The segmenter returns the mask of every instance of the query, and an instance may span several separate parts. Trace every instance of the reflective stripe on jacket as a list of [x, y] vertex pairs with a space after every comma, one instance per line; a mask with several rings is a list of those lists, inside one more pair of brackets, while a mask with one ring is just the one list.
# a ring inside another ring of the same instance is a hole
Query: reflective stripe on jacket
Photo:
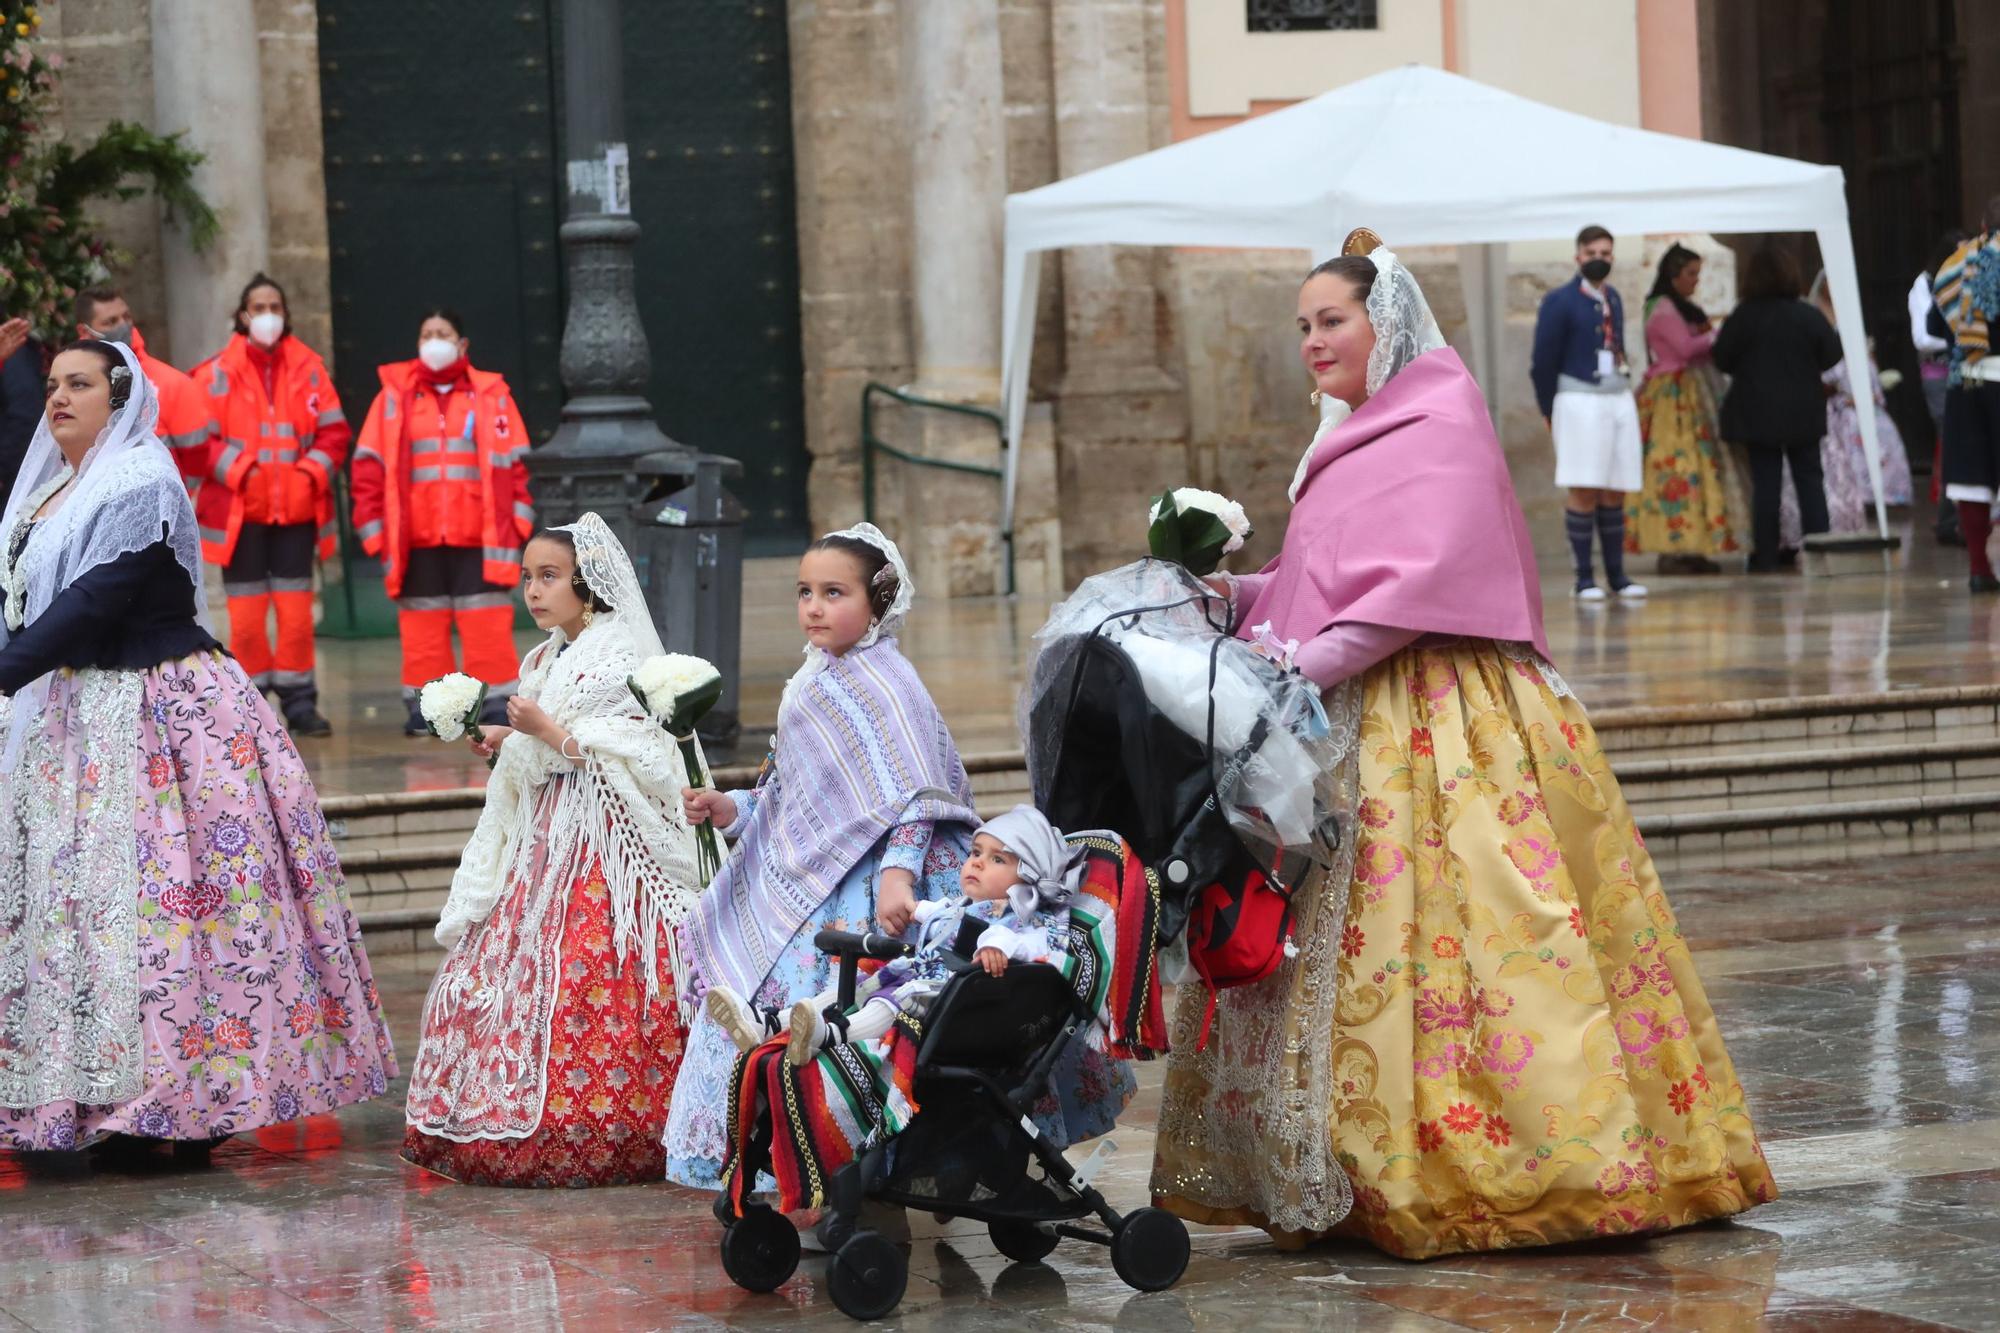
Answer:
[[483, 579], [490, 585], [511, 588], [519, 581], [522, 546], [535, 524], [525, 464], [528, 441], [506, 381], [499, 374], [468, 367], [466, 379], [444, 396], [444, 425], [439, 422], [440, 397], [414, 360], [380, 366], [381, 387], [357, 440], [352, 468], [353, 522], [366, 552], [383, 558], [386, 592], [399, 597], [409, 550], [428, 546], [480, 547]]
[[208, 443], [201, 470], [204, 479], [195, 497], [205, 559], [215, 564], [229, 564], [243, 523], [316, 524], [319, 559], [329, 559], [335, 550], [331, 479], [344, 460], [351, 433], [327, 369], [319, 356], [290, 334], [282, 338], [270, 354], [271, 388], [266, 388], [264, 366], [246, 338], [238, 334], [216, 356], [198, 366], [191, 376], [208, 401]]

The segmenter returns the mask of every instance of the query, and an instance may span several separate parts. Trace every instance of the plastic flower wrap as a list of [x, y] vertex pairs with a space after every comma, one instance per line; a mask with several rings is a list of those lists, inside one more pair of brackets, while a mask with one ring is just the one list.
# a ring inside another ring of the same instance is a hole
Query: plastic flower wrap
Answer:
[[[709, 781], [695, 734], [696, 727], [720, 698], [723, 683], [720, 671], [707, 660], [687, 654], [666, 654], [646, 658], [628, 679], [629, 688], [647, 714], [662, 725], [679, 745], [691, 787], [706, 787]], [[721, 868], [719, 844], [712, 823], [705, 819], [695, 828], [699, 873], [705, 885]]]
[[1154, 557], [1180, 564], [1198, 577], [1214, 573], [1223, 557], [1242, 548], [1254, 531], [1241, 505], [1215, 492], [1185, 486], [1153, 498], [1150, 511], [1149, 550]]
[[430, 682], [420, 690], [419, 708], [427, 726], [435, 737], [453, 743], [469, 734], [475, 741], [484, 741], [484, 736], [476, 721], [487, 694], [487, 686], [482, 682], [462, 673], [453, 672]]

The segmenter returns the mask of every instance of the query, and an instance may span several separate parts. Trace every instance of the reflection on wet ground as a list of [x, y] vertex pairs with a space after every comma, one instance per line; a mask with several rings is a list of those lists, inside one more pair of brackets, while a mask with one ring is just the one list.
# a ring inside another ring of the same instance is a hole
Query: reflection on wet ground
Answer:
[[[1173, 1292], [1136, 1296], [1113, 1275], [1102, 1250], [1066, 1242], [1045, 1265], [1009, 1266], [977, 1226], [917, 1219], [910, 1290], [897, 1321], [901, 1327], [1001, 1328], [1514, 1330], [1585, 1327], [1842, 1330], [1996, 1326], [1993, 1283], [2000, 1274], [2000, 1022], [2000, 854], [1962, 854], [1803, 870], [1708, 871], [1670, 887], [1745, 1083], [1784, 1197], [1737, 1220], [1662, 1237], [1407, 1264], [1349, 1242], [1281, 1255], [1256, 1232], [1203, 1231], [1185, 1279]], [[204, 1172], [101, 1169], [84, 1181], [43, 1180], [0, 1156], [0, 1327], [177, 1329], [190, 1327], [505, 1330], [848, 1326], [819, 1289], [824, 1264], [810, 1263], [774, 1296], [748, 1296], [722, 1276], [706, 1199], [663, 1185], [580, 1193], [479, 1190], [455, 1185], [399, 1163], [399, 1099], [231, 1142]], [[1143, 1201], [1160, 1069], [1152, 1066], [1104, 1178], [1115, 1205]], [[427, 977], [420, 965], [388, 960], [381, 981], [406, 1058]]]

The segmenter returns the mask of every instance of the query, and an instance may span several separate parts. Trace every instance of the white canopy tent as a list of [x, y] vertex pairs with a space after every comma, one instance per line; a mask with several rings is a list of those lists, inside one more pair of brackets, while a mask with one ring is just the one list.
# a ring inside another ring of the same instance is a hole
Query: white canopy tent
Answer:
[[[1303, 248], [1321, 258], [1336, 253], [1351, 227], [1368, 225], [1395, 247], [1460, 245], [1474, 335], [1473, 366], [1492, 403], [1508, 242], [1565, 238], [1592, 222], [1623, 236], [1672, 231], [1813, 232], [1818, 238], [1848, 366], [1868, 363], [1841, 169], [1593, 120], [1435, 69], [1413, 65], [1376, 75], [1261, 117], [1007, 198], [1005, 208], [1002, 396], [1008, 441], [1019, 442], [1026, 410], [1041, 251], [1095, 244]], [[1856, 399], [1881, 535], [1887, 536], [1877, 429], [1871, 398]], [[1006, 459], [1002, 531], [1013, 532], [1018, 447]]]

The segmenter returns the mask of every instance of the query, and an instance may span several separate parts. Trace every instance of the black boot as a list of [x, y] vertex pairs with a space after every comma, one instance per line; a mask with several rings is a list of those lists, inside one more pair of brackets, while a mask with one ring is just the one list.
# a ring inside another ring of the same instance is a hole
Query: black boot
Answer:
[[1965, 546], [1965, 540], [1960, 526], [1955, 503], [1949, 500], [1940, 501], [1933, 534], [1938, 545], [1960, 547]]
[[277, 697], [288, 728], [295, 737], [323, 738], [332, 736], [332, 726], [317, 708], [317, 684], [308, 678], [304, 683], [276, 685], [273, 691]]
[[478, 720], [481, 727], [500, 727], [508, 725], [507, 706], [511, 695], [495, 696], [489, 694], [482, 703]]
[[287, 715], [286, 720], [288, 728], [295, 737], [320, 738], [329, 737], [334, 733], [330, 723], [315, 707], [309, 707]]

